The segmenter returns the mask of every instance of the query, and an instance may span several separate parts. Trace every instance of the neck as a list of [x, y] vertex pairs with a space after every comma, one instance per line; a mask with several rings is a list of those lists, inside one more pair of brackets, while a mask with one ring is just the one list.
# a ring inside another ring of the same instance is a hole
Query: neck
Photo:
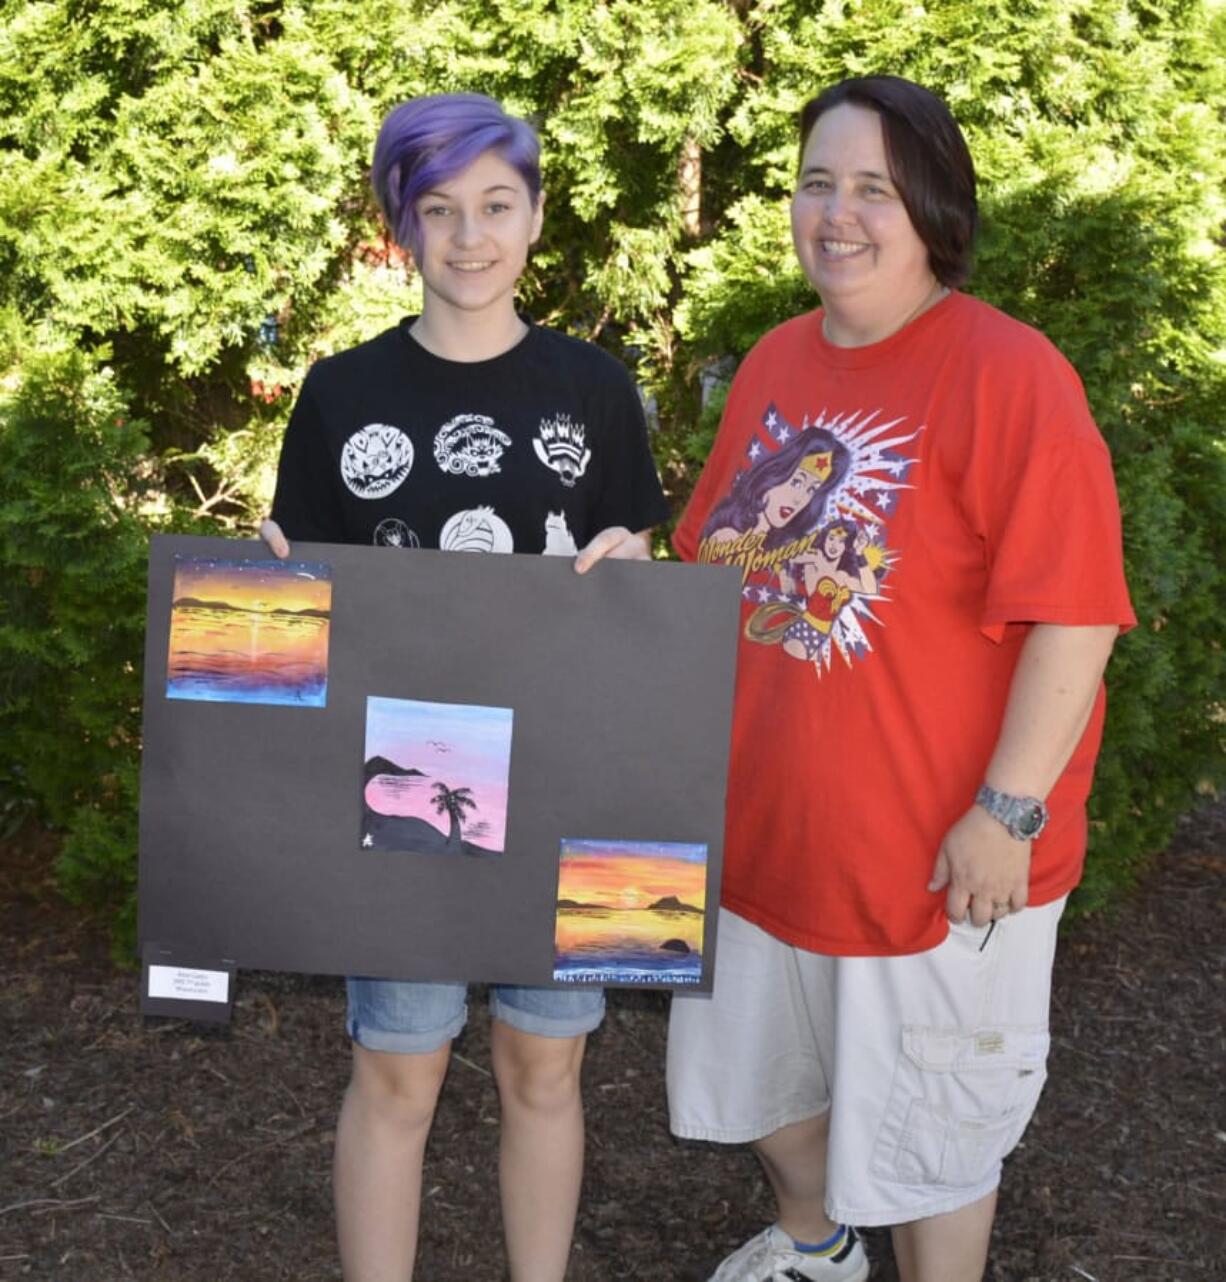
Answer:
[[824, 303], [822, 326], [825, 338], [837, 347], [859, 347], [882, 341], [903, 329], [937, 304], [948, 294], [949, 290], [934, 278], [930, 278], [917, 299], [913, 294], [888, 310], [888, 314], [873, 316], [858, 315], [846, 309]]
[[494, 358], [513, 348], [526, 334], [528, 327], [515, 311], [512, 301], [507, 299], [507, 306], [491, 311], [466, 312], [442, 305], [427, 292], [421, 314], [414, 322], [409, 331], [415, 341], [432, 354], [454, 362], [472, 363]]

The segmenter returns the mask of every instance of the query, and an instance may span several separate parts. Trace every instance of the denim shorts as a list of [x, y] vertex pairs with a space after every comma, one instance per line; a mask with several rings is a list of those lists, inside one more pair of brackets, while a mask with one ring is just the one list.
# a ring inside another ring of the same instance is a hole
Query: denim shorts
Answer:
[[[458, 1035], [467, 1020], [467, 985], [463, 983], [406, 981], [351, 977], [347, 981], [348, 997], [347, 1030], [352, 1041], [368, 1050], [401, 1053], [427, 1053], [442, 1047]], [[603, 1020], [605, 1005], [603, 988], [552, 988], [491, 985], [488, 993], [492, 1017], [520, 1031], [541, 1036], [559, 1038], [579, 1036], [593, 1031]]]

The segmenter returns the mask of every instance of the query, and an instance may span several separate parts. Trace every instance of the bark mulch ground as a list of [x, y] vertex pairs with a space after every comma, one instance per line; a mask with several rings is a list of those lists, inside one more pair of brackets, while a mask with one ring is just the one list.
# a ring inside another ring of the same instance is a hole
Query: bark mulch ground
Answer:
[[[28, 830], [0, 853], [0, 1277], [60, 1282], [314, 1282], [339, 1278], [332, 1238], [329, 1180], [335, 1111], [348, 1072], [340, 981], [263, 973], [242, 974], [234, 1024], [221, 1030], [138, 1016], [135, 976], [109, 964], [103, 923], [58, 901], [47, 877], [50, 838]], [[1065, 933], [1056, 973], [1051, 1078], [1035, 1120], [1007, 1167], [988, 1277], [994, 1282], [1205, 1282], [1226, 1278], [1226, 1136], [1223, 929], [1226, 906], [1226, 806], [1216, 805], [1185, 821], [1175, 842], [1115, 917], [1074, 923]], [[570, 1276], [573, 1282], [702, 1282], [723, 1253], [762, 1226], [772, 1209], [749, 1153], [674, 1142], [667, 1133], [662, 1082], [667, 1000], [656, 993], [614, 992], [606, 1025], [591, 1041], [585, 1071], [590, 1154]], [[477, 1003], [446, 1083], [427, 1162], [424, 1225], [418, 1277], [425, 1282], [497, 1282], [504, 1270], [497, 1226], [497, 1105], [488, 1067], [488, 1019]], [[885, 1234], [869, 1234], [876, 1282], [897, 1282]]]

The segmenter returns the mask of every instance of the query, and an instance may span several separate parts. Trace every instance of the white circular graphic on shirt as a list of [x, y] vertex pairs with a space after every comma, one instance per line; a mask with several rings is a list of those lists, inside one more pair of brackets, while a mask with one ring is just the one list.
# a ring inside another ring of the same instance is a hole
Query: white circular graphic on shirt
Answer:
[[420, 540], [417, 534], [403, 521], [398, 518], [386, 518], [374, 529], [373, 540], [374, 545], [381, 546], [420, 548]]
[[383, 424], [371, 424], [351, 434], [342, 450], [340, 464], [342, 478], [347, 488], [357, 497], [363, 499], [380, 499], [394, 492], [407, 477], [413, 465], [414, 451], [408, 436], [398, 428]]
[[487, 477], [500, 472], [499, 460], [512, 442], [508, 435], [495, 427], [493, 419], [484, 415], [463, 413], [454, 417], [439, 428], [434, 441], [434, 456], [440, 468], [447, 473], [472, 477]]
[[439, 537], [439, 550], [513, 553], [513, 538], [509, 526], [488, 507], [478, 507], [455, 513], [444, 525]]

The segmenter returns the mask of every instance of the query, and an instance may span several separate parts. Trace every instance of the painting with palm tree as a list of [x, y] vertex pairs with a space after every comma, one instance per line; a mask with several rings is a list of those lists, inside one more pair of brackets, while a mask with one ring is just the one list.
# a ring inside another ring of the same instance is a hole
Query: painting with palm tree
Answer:
[[501, 855], [505, 848], [507, 802], [513, 715], [512, 709], [375, 697], [367, 697], [361, 843], [362, 849], [448, 856], [488, 857]]

